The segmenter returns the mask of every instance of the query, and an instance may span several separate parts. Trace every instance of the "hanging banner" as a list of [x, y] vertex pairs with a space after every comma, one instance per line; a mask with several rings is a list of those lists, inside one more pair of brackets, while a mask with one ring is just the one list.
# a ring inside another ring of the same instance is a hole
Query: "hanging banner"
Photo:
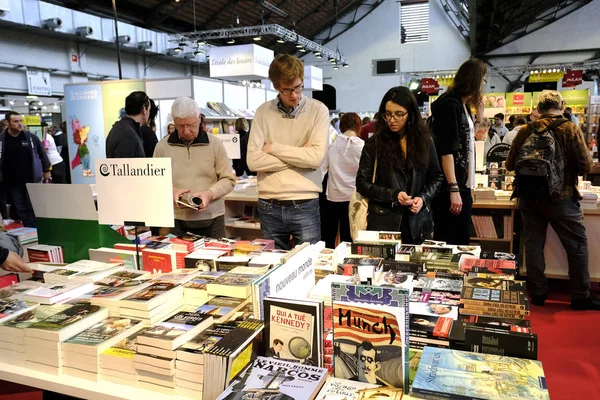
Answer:
[[437, 95], [439, 91], [439, 82], [432, 78], [423, 78], [421, 81], [422, 88], [422, 92], [431, 95]]
[[38, 116], [29, 116], [31, 115], [25, 116], [26, 115], [22, 116], [22, 122], [24, 125], [31, 126], [41, 125], [41, 118]]
[[587, 106], [589, 97], [589, 93], [587, 89], [583, 90], [569, 90], [560, 92], [566, 102], [567, 106], [571, 107], [574, 114], [581, 114], [585, 113], [585, 107]]
[[102, 118], [102, 84], [83, 84], [81, 85], [65, 85], [65, 103], [67, 115], [67, 132], [70, 160], [65, 160], [70, 167], [72, 183], [77, 184], [95, 184], [94, 163], [94, 158], [105, 158], [104, 122]]
[[432, 95], [434, 96], [429, 96], [429, 103], [430, 105], [441, 96], [437, 95]]
[[529, 78], [528, 79], [530, 83], [545, 82], [555, 82], [560, 80], [563, 79], [564, 74], [563, 70], [556, 72], [550, 72], [534, 74], [530, 74]]
[[512, 93], [506, 93], [506, 103], [505, 108], [506, 114], [530, 114], [532, 109], [532, 93], [528, 92], [525, 93], [521, 92], [514, 92]]
[[314, 66], [306, 65], [304, 68], [304, 90], [313, 91], [323, 91], [323, 73], [322, 69]]
[[[115, 122], [125, 115], [125, 100], [128, 95], [135, 91], [145, 91], [144, 81], [111, 81], [102, 84], [102, 99], [104, 119], [104, 139], [107, 136]], [[105, 157], [104, 152], [101, 157]]]
[[568, 70], [564, 76], [562, 82], [562, 86], [563, 88], [570, 87], [574, 87], [583, 83], [583, 70]]
[[36, 69], [27, 68], [26, 70], [28, 87], [28, 93], [32, 95], [52, 96], [52, 91], [49, 71], [45, 71]]
[[437, 79], [439, 86], [446, 87], [450, 86], [454, 81], [454, 78], [448, 78], [442, 77], [438, 79]]
[[270, 65], [274, 58], [274, 51], [254, 44], [242, 45], [222, 47], [215, 47], [211, 48], [210, 57], [210, 78], [234, 78], [237, 80], [252, 80], [268, 78], [268, 72]]
[[484, 112], [484, 117], [493, 118], [495, 114], [500, 113], [504, 113], [506, 104], [506, 97], [505, 93], [495, 93], [484, 93], [483, 97], [483, 101], [485, 105]]

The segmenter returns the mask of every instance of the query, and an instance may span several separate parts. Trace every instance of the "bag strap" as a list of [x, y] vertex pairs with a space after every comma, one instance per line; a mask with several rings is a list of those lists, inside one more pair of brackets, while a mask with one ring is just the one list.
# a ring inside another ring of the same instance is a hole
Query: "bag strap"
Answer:
[[376, 179], [376, 174], [378, 162], [378, 158], [377, 155], [375, 161], [374, 165], [374, 169], [372, 179], [372, 184], [374, 184]]

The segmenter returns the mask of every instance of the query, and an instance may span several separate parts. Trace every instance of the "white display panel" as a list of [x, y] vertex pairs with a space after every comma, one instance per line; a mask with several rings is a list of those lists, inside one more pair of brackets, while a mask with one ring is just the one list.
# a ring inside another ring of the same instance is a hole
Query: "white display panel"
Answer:
[[248, 110], [255, 110], [266, 101], [266, 96], [265, 89], [259, 88], [248, 88]]
[[275, 99], [277, 97], [277, 93], [276, 91], [272, 91], [268, 90], [266, 91], [267, 101], [269, 101]]
[[223, 87], [224, 89], [224, 102], [229, 108], [238, 109], [248, 109], [247, 98], [247, 94], [246, 87], [227, 83], [224, 83]]
[[172, 79], [157, 81], [146, 81], [146, 92], [148, 96], [156, 101], [158, 99], [174, 99], [178, 97], [192, 97], [192, 92], [191, 81], [188, 77], [187, 79]]
[[207, 102], [223, 102], [223, 82], [219, 81], [202, 79], [195, 78], [193, 83], [194, 93], [194, 98], [200, 107], [207, 107]]

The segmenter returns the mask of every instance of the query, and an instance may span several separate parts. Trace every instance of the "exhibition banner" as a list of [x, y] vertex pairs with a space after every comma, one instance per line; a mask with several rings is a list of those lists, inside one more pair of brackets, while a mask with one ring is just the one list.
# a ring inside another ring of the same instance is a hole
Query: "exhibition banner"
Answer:
[[530, 114], [531, 112], [532, 93], [528, 92], [525, 93], [521, 92], [514, 92], [512, 93], [506, 93], [506, 114]]
[[589, 97], [589, 92], [586, 88], [585, 90], [569, 90], [560, 92], [566, 102], [566, 105], [572, 108], [574, 114], [579, 114], [585, 113], [585, 107], [587, 106]]
[[563, 88], [570, 87], [574, 87], [583, 83], [583, 70], [568, 70], [565, 74], [562, 81], [562, 86]]
[[563, 79], [564, 75], [564, 73], [561, 69], [560, 71], [554, 72], [550, 72], [534, 74], [533, 73], [529, 76], [528, 80], [530, 83], [545, 82], [556, 82]]
[[436, 95], [438, 94], [440, 85], [439, 84], [435, 79], [431, 78], [422, 78], [421, 82], [422, 88], [422, 92], [425, 93], [429, 95]]
[[211, 78], [235, 78], [236, 80], [247, 79], [251, 80], [268, 78], [268, 72], [270, 65], [274, 58], [274, 51], [254, 44], [241, 45], [222, 47], [215, 47], [211, 48], [209, 65]]
[[311, 91], [323, 91], [323, 69], [309, 65], [304, 66], [304, 89]]
[[500, 113], [505, 113], [506, 99], [505, 93], [499, 93], [495, 92], [493, 93], [484, 93], [483, 100], [485, 105], [484, 112], [484, 117], [493, 118], [495, 114]]
[[95, 184], [94, 169], [94, 158], [105, 158], [105, 148], [104, 125], [102, 114], [102, 84], [83, 84], [81, 85], [65, 85], [65, 101], [67, 116], [67, 132], [70, 160], [65, 160], [69, 166], [71, 173], [71, 179], [73, 184]]
[[[128, 95], [135, 91], [145, 91], [145, 86], [143, 81], [112, 81], [110, 82], [104, 82], [102, 86], [103, 112], [104, 116], [104, 139], [107, 136], [115, 122], [125, 115], [125, 100]], [[101, 156], [104, 157], [105, 153]]]

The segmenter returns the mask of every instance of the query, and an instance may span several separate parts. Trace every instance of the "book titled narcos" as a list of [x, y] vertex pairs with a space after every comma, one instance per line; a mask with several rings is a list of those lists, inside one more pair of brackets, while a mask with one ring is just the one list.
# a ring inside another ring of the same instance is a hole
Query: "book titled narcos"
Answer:
[[167, 320], [150, 328], [138, 337], [138, 343], [145, 345], [157, 347], [169, 350], [174, 350], [193, 338], [212, 324], [213, 320], [212, 316], [196, 312], [178, 312]]

